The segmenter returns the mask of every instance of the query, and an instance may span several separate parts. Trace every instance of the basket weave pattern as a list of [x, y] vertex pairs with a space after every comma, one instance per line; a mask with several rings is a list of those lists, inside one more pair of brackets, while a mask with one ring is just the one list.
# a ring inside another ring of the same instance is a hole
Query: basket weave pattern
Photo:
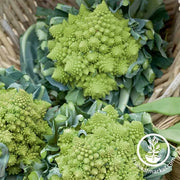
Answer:
[[[53, 8], [58, 3], [69, 4], [78, 7], [74, 0], [13, 0], [1, 0], [0, 3], [0, 67], [4, 67], [6, 68], [13, 65], [20, 70], [19, 53], [19, 38], [23, 33], [31, 24], [35, 23], [36, 19], [35, 15], [37, 6], [41, 6], [47, 8]], [[145, 100], [148, 101], [153, 101], [160, 98], [171, 96], [180, 96], [180, 33], [180, 15], [178, 1], [176, 0], [164, 0], [167, 10], [170, 16], [170, 20], [166, 23], [166, 31], [168, 34], [167, 39], [169, 42], [169, 46], [168, 51], [169, 55], [175, 58], [174, 63], [166, 70], [164, 70], [164, 75], [160, 78], [155, 81], [155, 87], [154, 92], [150, 99]], [[180, 116], [174, 116], [170, 117], [164, 116], [157, 114], [153, 114], [152, 118], [155, 125], [160, 128], [167, 128], [180, 121]], [[173, 171], [165, 177], [169, 180], [180, 180], [180, 152], [179, 156], [174, 163]]]
[[25, 0], [27, 1], [21, 0], [1, 0], [0, 3], [0, 66], [3, 67], [8, 67], [13, 64], [16, 68], [20, 68], [19, 57], [19, 38], [28, 27], [36, 21], [35, 15], [37, 6], [41, 6], [47, 8], [51, 8], [55, 7], [57, 3], [63, 3], [70, 4], [74, 6], [78, 5], [74, 2], [76, 1], [65, 0], [67, 1], [59, 0]]

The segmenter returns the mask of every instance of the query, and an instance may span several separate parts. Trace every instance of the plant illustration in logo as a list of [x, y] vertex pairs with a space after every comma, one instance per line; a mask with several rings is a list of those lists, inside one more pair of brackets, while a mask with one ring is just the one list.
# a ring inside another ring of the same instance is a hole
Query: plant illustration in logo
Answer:
[[153, 138], [148, 140], [149, 143], [148, 147], [149, 151], [148, 152], [147, 151], [148, 155], [145, 155], [146, 160], [151, 163], [154, 164], [158, 162], [161, 158], [162, 157], [158, 155], [160, 151], [160, 144], [159, 146], [158, 141], [155, 136]]

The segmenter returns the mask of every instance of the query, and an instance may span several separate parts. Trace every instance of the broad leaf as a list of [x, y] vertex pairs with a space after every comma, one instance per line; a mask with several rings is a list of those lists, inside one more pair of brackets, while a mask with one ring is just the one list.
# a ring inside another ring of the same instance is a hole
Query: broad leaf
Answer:
[[82, 89], [73, 89], [69, 91], [68, 92], [68, 93], [65, 98], [67, 102], [72, 102], [77, 105], [80, 106], [84, 104], [85, 100], [85, 98], [84, 98]]

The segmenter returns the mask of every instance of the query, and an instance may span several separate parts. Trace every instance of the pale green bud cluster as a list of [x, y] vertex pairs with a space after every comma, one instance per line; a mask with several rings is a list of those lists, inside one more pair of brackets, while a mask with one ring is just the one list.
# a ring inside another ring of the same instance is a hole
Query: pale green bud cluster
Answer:
[[52, 76], [54, 79], [64, 84], [69, 84], [74, 87], [74, 86], [79, 87], [84, 89], [84, 96], [90, 96], [94, 99], [103, 98], [111, 91], [117, 89], [117, 84], [114, 77], [118, 76], [125, 75], [130, 65], [136, 61], [138, 57], [138, 52], [141, 46], [130, 34], [130, 29], [128, 26], [128, 20], [123, 18], [120, 13], [117, 17], [111, 13], [104, 1], [92, 12], [88, 10], [82, 5], [78, 15], [69, 15], [68, 21], [65, 21], [61, 24], [55, 25], [50, 28], [50, 32], [55, 39], [48, 42], [50, 52], [48, 57], [55, 61], [56, 68]]
[[21, 172], [20, 165], [22, 163], [26, 165], [31, 164], [32, 160], [37, 160], [40, 158], [39, 154], [42, 148], [45, 144], [43, 135], [52, 133], [49, 127], [47, 122], [43, 120], [45, 115], [46, 111], [50, 105], [49, 103], [39, 100], [33, 100], [32, 94], [29, 94], [23, 90], [10, 89], [6, 90], [0, 90], [0, 142], [5, 144], [8, 148], [10, 155], [7, 167], [8, 174], [17, 174]]
[[61, 150], [60, 155], [56, 160], [62, 176], [63, 177], [59, 179], [68, 180], [124, 180], [143, 180], [143, 172], [136, 166], [134, 161], [139, 164], [142, 164], [138, 158], [136, 152], [137, 144], [140, 139], [144, 136], [144, 129], [142, 123], [137, 121], [131, 122], [126, 122], [122, 125], [117, 122], [118, 117], [118, 113], [110, 104], [103, 109], [104, 112], [98, 112], [93, 115], [86, 123], [81, 126], [81, 129], [86, 131], [87, 135], [86, 136], [82, 135], [78, 138], [78, 132], [73, 129], [65, 129], [62, 135], [60, 135], [58, 144]]

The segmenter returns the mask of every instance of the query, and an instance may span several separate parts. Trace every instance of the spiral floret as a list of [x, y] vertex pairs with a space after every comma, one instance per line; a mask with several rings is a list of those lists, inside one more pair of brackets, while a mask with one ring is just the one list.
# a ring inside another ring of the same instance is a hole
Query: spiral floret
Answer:
[[125, 75], [130, 65], [136, 61], [138, 57], [138, 52], [141, 46], [130, 34], [130, 29], [128, 26], [128, 20], [123, 18], [121, 14], [117, 17], [109, 10], [105, 2], [103, 0], [102, 4], [98, 5], [96, 9], [92, 12], [88, 10], [82, 5], [78, 15], [70, 15], [67, 22], [65, 21], [61, 24], [54, 25], [50, 28], [50, 32], [54, 39], [49, 41], [49, 48], [50, 52], [48, 56], [51, 59], [55, 61], [56, 68], [52, 77], [56, 80], [66, 85], [76, 86], [84, 89], [84, 96], [90, 96], [94, 99], [102, 98], [109, 94], [113, 90], [117, 90], [117, 84], [114, 77], [118, 76]]
[[[86, 179], [103, 180], [143, 180], [143, 172], [135, 165], [134, 160], [135, 156], [139, 164], [141, 164], [137, 157], [136, 150], [137, 143], [132, 137], [137, 133], [136, 137], [138, 141], [144, 136], [144, 132], [143, 125], [139, 122], [126, 123], [122, 125], [117, 122], [118, 117], [117, 112], [111, 105], [108, 105], [100, 112], [95, 113], [86, 123], [82, 124], [81, 129], [86, 131], [87, 135], [84, 137], [78, 136], [78, 131], [71, 129], [66, 129], [62, 135], [60, 135], [59, 139], [58, 144], [61, 149], [61, 154], [55, 159], [62, 174], [62, 179], [65, 180], [73, 179], [72, 180], [82, 180]], [[137, 127], [139, 129], [137, 132]], [[132, 132], [131, 127], [133, 130]]]
[[42, 148], [45, 144], [43, 135], [52, 133], [48, 125], [43, 119], [45, 115], [46, 111], [50, 105], [49, 103], [39, 100], [33, 100], [32, 94], [29, 94], [23, 90], [9, 89], [7, 90], [0, 90], [0, 142], [5, 144], [8, 148], [10, 156], [8, 161], [7, 170], [9, 174], [17, 174], [21, 172], [20, 164], [22, 163], [26, 165], [31, 164], [32, 161], [40, 159], [39, 154]]

